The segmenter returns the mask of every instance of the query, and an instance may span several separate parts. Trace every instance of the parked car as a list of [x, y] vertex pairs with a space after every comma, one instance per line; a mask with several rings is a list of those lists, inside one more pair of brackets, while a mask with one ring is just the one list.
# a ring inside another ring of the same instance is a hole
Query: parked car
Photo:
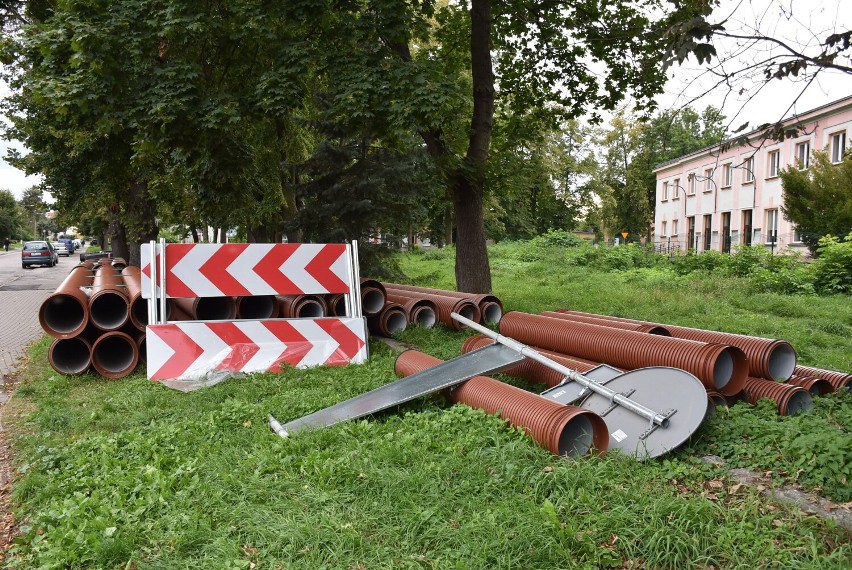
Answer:
[[83, 244], [82, 243], [80, 239], [74, 239], [73, 242], [75, 248], [77, 249], [81, 248]]
[[70, 253], [74, 253], [76, 249], [72, 239], [70, 238], [59, 238], [59, 241], [63, 242]]
[[31, 241], [25, 243], [22, 252], [22, 267], [27, 268], [35, 265], [54, 266], [58, 263], [58, 257], [56, 252], [50, 243], [46, 241]]
[[52, 242], [51, 244], [56, 252], [57, 256], [64, 256], [69, 257], [70, 253], [65, 243], [60, 241], [61, 242]]

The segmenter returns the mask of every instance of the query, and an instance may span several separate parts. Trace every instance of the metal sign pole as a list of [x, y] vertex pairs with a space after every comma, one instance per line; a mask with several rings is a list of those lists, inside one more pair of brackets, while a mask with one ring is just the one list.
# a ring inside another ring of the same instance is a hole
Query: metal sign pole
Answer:
[[160, 244], [161, 254], [159, 275], [160, 279], [160, 296], [159, 300], [160, 306], [160, 317], [158, 323], [163, 324], [167, 322], [167, 304], [166, 281], [166, 243], [164, 238], [160, 238]]
[[157, 278], [156, 255], [156, 242], [152, 239], [149, 243], [150, 253], [150, 282], [151, 294], [148, 303], [148, 324], [157, 324]]

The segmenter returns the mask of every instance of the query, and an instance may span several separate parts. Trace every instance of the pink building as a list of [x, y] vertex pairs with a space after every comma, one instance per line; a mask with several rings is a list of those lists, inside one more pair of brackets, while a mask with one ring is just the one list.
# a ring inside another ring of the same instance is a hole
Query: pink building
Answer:
[[734, 244], [756, 245], [761, 243], [779, 250], [788, 247], [806, 252], [794, 225], [784, 219], [781, 209], [783, 197], [779, 172], [789, 164], [807, 169], [814, 150], [827, 150], [833, 163], [840, 162], [852, 134], [852, 96], [851, 96], [784, 120], [784, 128], [797, 128], [798, 134], [779, 142], [763, 138], [761, 131], [756, 130], [745, 135], [752, 141], [750, 145], [732, 145], [727, 150], [721, 145], [705, 148], [662, 164], [655, 169], [657, 184], [654, 231], [655, 244], [662, 247], [729, 252]]

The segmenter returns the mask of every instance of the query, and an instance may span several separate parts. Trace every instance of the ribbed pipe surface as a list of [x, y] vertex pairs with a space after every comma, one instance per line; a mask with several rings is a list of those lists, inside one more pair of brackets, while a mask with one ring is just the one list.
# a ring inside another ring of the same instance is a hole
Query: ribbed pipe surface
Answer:
[[365, 316], [377, 315], [382, 309], [386, 301], [386, 292], [384, 286], [377, 280], [365, 278], [361, 278], [361, 297], [362, 311]]
[[129, 316], [131, 324], [138, 330], [143, 331], [148, 323], [148, 301], [142, 297], [141, 284], [141, 270], [135, 266], [125, 266], [121, 271], [121, 276], [127, 293], [129, 304]]
[[386, 287], [387, 294], [391, 294], [399, 297], [418, 300], [425, 299], [433, 302], [438, 309], [438, 319], [445, 325], [454, 330], [464, 330], [466, 326], [453, 319], [450, 315], [455, 312], [475, 322], [479, 322], [481, 318], [481, 314], [478, 305], [469, 299], [430, 294]]
[[135, 341], [137, 346], [138, 362], [144, 365], [147, 363], [147, 355], [146, 332], [141, 332], [136, 335]]
[[48, 359], [51, 366], [55, 371], [61, 374], [71, 376], [84, 374], [91, 367], [91, 346], [88, 340], [82, 336], [78, 336], [73, 338], [61, 339], [55, 339], [52, 343], [49, 349]]
[[728, 407], [728, 401], [725, 396], [718, 392], [713, 390], [707, 390], [708, 400], [716, 407], [722, 406], [723, 407]]
[[[548, 387], [553, 387], [559, 384], [564, 380], [565, 376], [554, 370], [542, 364], [531, 359], [527, 359], [500, 372], [504, 374], [524, 379], [532, 383], [541, 384]], [[537, 351], [558, 363], [580, 373], [584, 373], [599, 365], [599, 363], [574, 358], [537, 347], [533, 347]], [[483, 335], [475, 335], [465, 340], [461, 349], [464, 354], [480, 348], [493, 344], [491, 339]]]
[[78, 335], [86, 328], [89, 318], [89, 298], [80, 288], [92, 286], [93, 274], [89, 267], [81, 264], [73, 268], [68, 275], [52, 294], [42, 303], [39, 309], [39, 321], [42, 328], [47, 334], [55, 338], [62, 339], [72, 338]]
[[386, 337], [390, 337], [397, 333], [402, 332], [408, 327], [408, 318], [405, 309], [400, 305], [396, 303], [386, 303], [382, 310], [378, 315], [367, 317], [367, 322], [369, 330], [374, 334]]
[[544, 311], [539, 315], [578, 322], [582, 322], [619, 329], [671, 337], [671, 333], [665, 326], [652, 324], [640, 323], [630, 323], [604, 319], [596, 317], [574, 313], [570, 314], [556, 311]]
[[237, 317], [239, 319], [270, 319], [278, 316], [279, 308], [278, 302], [275, 295], [257, 295], [253, 296], [239, 296], [235, 298]]
[[706, 388], [716, 390], [726, 395], [740, 392], [747, 373], [747, 360], [740, 349], [723, 345], [672, 338], [517, 312], [508, 312], [500, 322], [500, 333], [523, 343], [599, 362], [604, 362], [623, 369], [634, 369], [652, 366], [669, 366], [690, 372], [700, 380]]
[[124, 377], [132, 373], [138, 362], [138, 347], [135, 339], [123, 332], [113, 331], [102, 334], [92, 345], [92, 365], [102, 376], [115, 379]]
[[745, 353], [748, 360], [749, 375], [767, 379], [776, 380], [789, 378], [793, 374], [796, 363], [796, 352], [788, 342], [783, 340], [763, 338], [673, 325], [654, 323], [601, 315], [594, 315], [566, 309], [556, 309], [558, 313], [586, 315], [622, 322], [639, 323], [650, 325], [657, 325], [666, 327], [674, 338], [678, 338], [710, 343], [718, 343], [738, 347]]
[[326, 306], [326, 316], [346, 316], [345, 294], [326, 294], [322, 296]]
[[315, 295], [277, 295], [279, 317], [285, 318], [321, 318], [326, 316], [326, 305], [322, 297]]
[[785, 383], [801, 387], [813, 395], [824, 395], [835, 391], [834, 386], [828, 381], [822, 378], [803, 376], [798, 376], [794, 374], [794, 375], [787, 379]]
[[382, 282], [386, 289], [389, 288], [436, 295], [440, 295], [462, 299], [468, 299], [473, 301], [480, 309], [481, 321], [486, 323], [497, 324], [501, 320], [504, 310], [501, 300], [497, 297], [491, 294], [478, 294], [424, 287]]
[[414, 324], [427, 329], [433, 328], [438, 321], [438, 307], [433, 301], [426, 299], [416, 299], [398, 295], [388, 292], [386, 302], [396, 303], [402, 306], [407, 314], [409, 323]]
[[844, 389], [852, 391], [852, 374], [836, 371], [827, 370], [808, 366], [796, 366], [794, 374], [798, 376], [807, 376], [825, 379], [834, 387], [835, 391]]
[[[485, 376], [475, 376], [448, 392], [448, 396], [454, 403], [463, 403], [475, 409], [483, 409], [486, 413], [498, 415], [514, 426], [521, 428], [541, 446], [555, 455], [572, 457], [585, 455], [593, 449], [602, 454], [607, 450], [609, 439], [606, 425], [601, 417], [591, 411], [576, 407], [563, 405]], [[401, 354], [396, 360], [395, 369], [398, 375], [407, 376], [430, 368], [444, 361], [420, 352], [410, 350]]]
[[95, 271], [91, 295], [89, 299], [89, 318], [96, 327], [104, 331], [112, 331], [121, 328], [130, 319], [130, 303], [127, 290], [121, 273], [108, 264], [102, 264]]
[[754, 406], [760, 398], [767, 398], [776, 402], [779, 415], [783, 416], [794, 415], [812, 408], [812, 397], [804, 388], [761, 378], [748, 377], [743, 390], [745, 399]]
[[236, 316], [236, 303], [233, 297], [198, 297], [194, 298], [177, 298], [173, 299], [174, 306], [187, 316], [189, 320], [233, 320]]

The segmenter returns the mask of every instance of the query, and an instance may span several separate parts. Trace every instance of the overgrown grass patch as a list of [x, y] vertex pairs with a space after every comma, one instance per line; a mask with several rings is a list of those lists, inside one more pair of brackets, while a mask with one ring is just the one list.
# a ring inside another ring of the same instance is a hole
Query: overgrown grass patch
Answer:
[[[691, 568], [726, 567], [847, 568], [852, 551], [848, 534], [828, 523], [767, 501], [756, 490], [733, 484], [724, 469], [699, 461], [703, 454], [721, 455], [728, 464], [771, 473], [777, 484], [797, 484], [839, 501], [847, 501], [851, 405], [849, 394], [818, 399], [812, 413], [780, 419], [768, 405], [734, 407], [703, 426], [682, 450], [643, 464], [618, 455], [572, 460], [554, 458], [497, 417], [446, 402], [439, 396], [425, 397], [370, 417], [282, 440], [268, 431], [268, 412], [285, 422], [394, 380], [394, 353], [373, 341], [369, 363], [343, 368], [321, 368], [235, 378], [203, 391], [182, 394], [146, 380], [142, 372], [118, 381], [89, 376], [68, 379], [46, 367], [46, 339], [36, 345], [22, 385], [4, 411], [19, 472], [13, 496], [22, 534], [8, 563], [18, 568]], [[524, 261], [499, 248], [494, 256], [494, 288], [509, 310], [538, 311], [561, 307], [790, 339], [810, 365], [849, 368], [848, 328], [852, 322], [852, 308], [839, 297], [755, 295], [741, 278], [693, 274], [680, 276], [653, 265], [614, 270], [571, 263], [572, 253], [548, 253], [542, 260]], [[400, 256], [400, 266], [415, 283], [452, 286], [452, 249]], [[468, 333], [439, 329], [406, 331], [398, 340], [443, 359], [455, 357]]]

